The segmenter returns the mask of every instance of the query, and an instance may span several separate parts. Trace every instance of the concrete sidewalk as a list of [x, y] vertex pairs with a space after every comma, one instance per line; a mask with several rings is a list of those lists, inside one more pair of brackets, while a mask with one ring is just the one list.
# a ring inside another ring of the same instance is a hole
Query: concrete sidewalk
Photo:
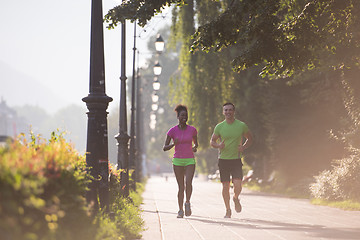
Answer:
[[242, 213], [236, 213], [232, 201], [232, 219], [224, 219], [225, 209], [221, 195], [221, 184], [195, 178], [192, 199], [192, 216], [181, 219], [176, 218], [178, 209], [177, 204], [177, 185], [174, 177], [169, 177], [167, 181], [162, 177], [150, 177], [143, 195], [144, 200], [142, 214], [147, 230], [143, 232], [143, 240], [175, 240], [180, 239], [185, 240], [202, 239], [211, 240], [234, 239], [251, 240], [284, 239], [282, 240], [333, 239], [360, 239], [360, 211], [345, 211], [333, 208], [313, 205], [307, 200], [292, 199], [266, 194], [251, 192], [245, 189], [241, 195], [241, 201], [243, 208]]

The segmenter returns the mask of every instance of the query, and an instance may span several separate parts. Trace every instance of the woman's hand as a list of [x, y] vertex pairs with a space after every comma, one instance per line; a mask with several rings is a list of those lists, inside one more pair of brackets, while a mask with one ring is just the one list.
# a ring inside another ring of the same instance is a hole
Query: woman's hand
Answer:
[[197, 146], [193, 146], [192, 149], [193, 152], [197, 152]]
[[175, 140], [173, 144], [170, 144], [171, 140], [171, 137], [167, 135], [164, 146], [163, 147], [163, 151], [167, 151], [174, 147], [175, 145], [176, 144], [174, 143], [178, 141], [176, 139], [176, 141]]

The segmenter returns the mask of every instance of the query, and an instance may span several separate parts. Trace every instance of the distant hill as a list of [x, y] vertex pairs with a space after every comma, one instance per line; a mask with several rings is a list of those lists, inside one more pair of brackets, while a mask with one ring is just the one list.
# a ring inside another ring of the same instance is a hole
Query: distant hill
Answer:
[[1, 61], [0, 62], [0, 96], [10, 107], [16, 106], [31, 105], [38, 106], [44, 109], [49, 113], [53, 113], [59, 109], [70, 103], [63, 100], [58, 93], [55, 93], [35, 79], [27, 75], [12, 68], [12, 67]]

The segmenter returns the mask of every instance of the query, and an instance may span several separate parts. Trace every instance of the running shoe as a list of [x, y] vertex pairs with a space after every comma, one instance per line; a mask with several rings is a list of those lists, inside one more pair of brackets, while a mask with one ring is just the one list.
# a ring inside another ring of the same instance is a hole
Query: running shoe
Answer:
[[226, 212], [225, 216], [223, 217], [226, 218], [231, 218], [231, 209], [227, 209]]
[[235, 205], [235, 209], [237, 213], [240, 213], [242, 211], [242, 207], [238, 198], [233, 197], [233, 200]]
[[184, 211], [183, 210], [179, 210], [178, 213], [177, 218], [183, 218], [184, 214]]
[[190, 202], [185, 202], [185, 216], [190, 216], [192, 213], [190, 205]]

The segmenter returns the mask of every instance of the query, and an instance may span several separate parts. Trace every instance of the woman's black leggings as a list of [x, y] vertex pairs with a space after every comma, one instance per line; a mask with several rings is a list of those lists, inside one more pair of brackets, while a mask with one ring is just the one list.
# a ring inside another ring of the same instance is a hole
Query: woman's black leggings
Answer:
[[[185, 190], [186, 194], [186, 201], [190, 201], [191, 196], [192, 192], [192, 182], [195, 170], [195, 164], [190, 164], [192, 165], [182, 166], [177, 166], [173, 165], [173, 167], [175, 175], [178, 185], [179, 189], [178, 190], [178, 199], [179, 209], [183, 209], [184, 193]], [[185, 184], [184, 181], [184, 177], [185, 179]]]

